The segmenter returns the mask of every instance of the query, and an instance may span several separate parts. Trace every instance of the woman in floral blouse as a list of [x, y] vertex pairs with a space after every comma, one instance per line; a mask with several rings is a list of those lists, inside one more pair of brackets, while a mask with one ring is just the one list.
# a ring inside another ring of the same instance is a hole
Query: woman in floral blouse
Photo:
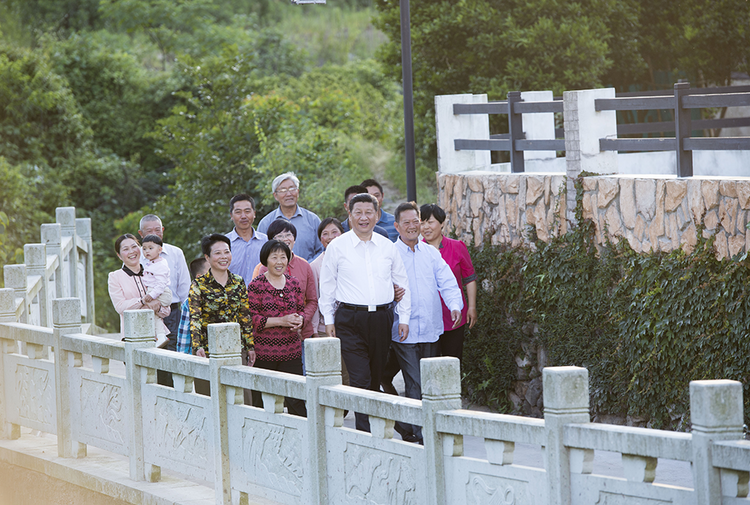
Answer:
[[[304, 305], [302, 292], [299, 281], [285, 272], [291, 256], [291, 250], [285, 243], [275, 240], [270, 240], [262, 246], [260, 253], [261, 264], [268, 268], [266, 272], [254, 278], [248, 286], [249, 303], [254, 330], [254, 340], [257, 357], [254, 367], [302, 375], [301, 346], [301, 332], [304, 322]], [[288, 413], [306, 417], [306, 408], [303, 400], [286, 397], [285, 402]], [[253, 390], [253, 406], [262, 406], [261, 394]]]

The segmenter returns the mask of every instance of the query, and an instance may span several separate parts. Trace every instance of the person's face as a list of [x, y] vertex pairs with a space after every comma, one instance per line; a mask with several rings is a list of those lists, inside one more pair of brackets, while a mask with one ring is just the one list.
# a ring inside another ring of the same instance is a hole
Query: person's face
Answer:
[[210, 267], [213, 272], [222, 272], [226, 271], [231, 263], [232, 255], [229, 245], [221, 241], [219, 241], [211, 245], [210, 254], [205, 257]]
[[274, 239], [284, 243], [291, 249], [293, 249], [295, 242], [295, 238], [293, 234], [289, 231], [284, 231], [279, 233], [274, 236]]
[[155, 235], [163, 240], [163, 234], [164, 228], [161, 222], [157, 220], [153, 221], [148, 221], [144, 222], [142, 227], [139, 231], [139, 234], [142, 238], [148, 235]]
[[420, 220], [417, 211], [412, 209], [402, 212], [399, 216], [399, 220], [394, 223], [397, 230], [403, 242], [411, 244], [415, 243], [418, 240], [421, 228]]
[[375, 197], [378, 202], [379, 209], [380, 207], [381, 209], [384, 196], [377, 186], [371, 186], [366, 188], [369, 194]]
[[128, 267], [138, 265], [140, 261], [141, 252], [137, 242], [134, 240], [129, 238], [122, 241], [120, 245], [120, 251], [117, 255], [120, 260]]
[[286, 254], [282, 250], [278, 250], [269, 254], [267, 261], [267, 266], [268, 270], [279, 276], [284, 274], [284, 272], [288, 264], [288, 260]]
[[421, 226], [421, 231], [423, 236], [427, 241], [431, 241], [436, 240], [442, 235], [442, 225], [432, 214], [428, 220], [422, 221]]
[[349, 221], [352, 228], [357, 232], [366, 234], [372, 231], [377, 221], [377, 213], [372, 202], [356, 202], [349, 214]]
[[242, 232], [247, 231], [252, 227], [255, 216], [255, 211], [249, 201], [244, 200], [242, 201], [235, 202], [231, 214], [231, 218], [237, 230]]
[[157, 244], [153, 242], [145, 242], [142, 247], [143, 254], [147, 259], [152, 261], [159, 257], [160, 253], [161, 253], [162, 247]]
[[281, 206], [286, 207], [292, 207], [296, 206], [299, 194], [299, 190], [292, 179], [288, 179], [279, 184], [279, 185], [274, 193], [275, 200], [278, 201]]
[[331, 223], [322, 230], [320, 239], [324, 249], [327, 248], [328, 244], [335, 238], [341, 235], [341, 232], [335, 224]]

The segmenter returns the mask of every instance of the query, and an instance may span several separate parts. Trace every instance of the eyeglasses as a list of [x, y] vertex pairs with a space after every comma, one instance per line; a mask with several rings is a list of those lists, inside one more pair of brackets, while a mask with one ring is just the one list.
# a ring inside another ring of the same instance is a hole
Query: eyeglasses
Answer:
[[297, 187], [294, 187], [290, 188], [285, 188], [277, 189], [275, 193], [276, 193], [280, 195], [284, 195], [288, 192], [291, 193], [295, 193], [299, 190], [298, 189]]
[[290, 232], [281, 232], [283, 233], [279, 233], [274, 236], [274, 239], [279, 240], [290, 239], [294, 238], [294, 235]]

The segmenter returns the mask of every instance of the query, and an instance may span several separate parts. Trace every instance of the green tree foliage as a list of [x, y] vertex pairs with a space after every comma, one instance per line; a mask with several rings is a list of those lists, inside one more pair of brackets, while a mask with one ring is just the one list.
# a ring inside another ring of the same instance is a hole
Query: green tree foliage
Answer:
[[1, 0], [0, 4], [4, 4], [8, 12], [35, 38], [44, 33], [54, 33], [58, 35], [65, 36], [78, 31], [97, 29], [102, 26], [102, 20], [99, 11], [99, 0]]

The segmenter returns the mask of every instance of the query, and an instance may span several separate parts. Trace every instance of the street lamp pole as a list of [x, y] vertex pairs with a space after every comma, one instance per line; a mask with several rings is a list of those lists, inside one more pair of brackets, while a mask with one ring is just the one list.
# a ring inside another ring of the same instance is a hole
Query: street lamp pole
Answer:
[[404, 126], [407, 200], [417, 202], [416, 186], [415, 153], [413, 98], [412, 67], [410, 29], [410, 11], [409, 0], [400, 0], [401, 47], [404, 108]]

